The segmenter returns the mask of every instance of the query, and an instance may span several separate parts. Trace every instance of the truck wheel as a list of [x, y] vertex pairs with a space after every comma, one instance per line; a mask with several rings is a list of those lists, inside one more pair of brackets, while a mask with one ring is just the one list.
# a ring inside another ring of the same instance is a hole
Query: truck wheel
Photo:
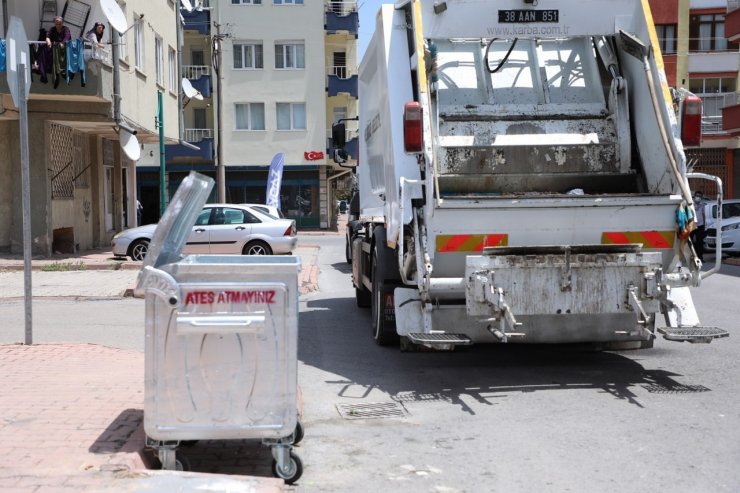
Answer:
[[378, 265], [378, 255], [376, 250], [374, 250], [372, 260], [373, 272], [372, 311], [372, 322], [373, 336], [376, 343], [381, 346], [385, 346], [398, 343], [399, 339], [394, 326], [388, 327], [384, 316], [385, 296], [386, 285], [383, 279], [383, 274], [384, 270], [382, 265]]

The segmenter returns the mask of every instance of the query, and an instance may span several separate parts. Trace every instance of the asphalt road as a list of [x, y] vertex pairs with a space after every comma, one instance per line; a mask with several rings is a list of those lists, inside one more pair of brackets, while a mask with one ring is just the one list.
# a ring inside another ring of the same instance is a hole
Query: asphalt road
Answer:
[[[722, 274], [708, 278], [694, 296], [703, 324], [729, 328], [733, 336], [704, 346], [658, 340], [654, 349], [628, 352], [594, 352], [561, 347], [477, 346], [455, 353], [402, 353], [397, 349], [376, 347], [371, 338], [369, 310], [356, 308], [341, 236], [317, 236], [311, 241], [321, 245], [319, 291], [300, 298], [299, 379], [304, 398], [303, 420], [306, 436], [297, 450], [306, 468], [297, 491], [512, 492], [568, 491], [573, 492], [740, 492], [740, 334], [737, 314], [740, 268], [725, 266]], [[143, 301], [129, 299], [93, 301], [44, 300], [34, 306], [36, 340], [78, 340], [143, 350]], [[0, 342], [12, 342], [23, 321], [22, 301], [0, 302]], [[224, 462], [209, 471], [234, 473], [234, 467]], [[379, 418], [358, 419], [366, 410], [374, 410]], [[239, 474], [258, 474], [262, 471], [239, 470]], [[15, 326], [9, 341], [7, 326]]]

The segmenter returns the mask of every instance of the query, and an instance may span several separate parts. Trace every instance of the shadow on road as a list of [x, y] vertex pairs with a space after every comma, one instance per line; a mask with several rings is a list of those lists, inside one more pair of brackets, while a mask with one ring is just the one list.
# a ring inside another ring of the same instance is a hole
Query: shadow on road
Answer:
[[[682, 393], [703, 392], [711, 390], [701, 385], [684, 385], [674, 379], [682, 375], [663, 370], [648, 370], [630, 358], [615, 352], [596, 352], [581, 345], [476, 345], [453, 352], [417, 353], [401, 353], [397, 347], [379, 347], [372, 340], [369, 310], [356, 309], [354, 298], [308, 300], [306, 310], [301, 312], [300, 325], [299, 359], [304, 363], [340, 376], [337, 380], [328, 383], [336, 385], [337, 396], [363, 399], [374, 389], [382, 390], [397, 402], [443, 401], [458, 406], [466, 413], [476, 414], [463, 398], [467, 396], [484, 405], [494, 405], [495, 399], [511, 393], [595, 389], [636, 406], [643, 407], [633, 390], [638, 386], [652, 393]], [[658, 348], [646, 351], [662, 351]]]

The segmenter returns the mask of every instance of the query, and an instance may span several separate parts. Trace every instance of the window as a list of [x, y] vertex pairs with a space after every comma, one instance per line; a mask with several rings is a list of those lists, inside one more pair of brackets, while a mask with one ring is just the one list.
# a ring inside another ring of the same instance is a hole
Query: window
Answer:
[[155, 67], [156, 83], [162, 86], [164, 85], [164, 58], [163, 41], [161, 37], [155, 35]]
[[211, 216], [212, 208], [204, 208], [200, 214], [199, 215], [195, 223], [195, 225], [207, 225]]
[[262, 3], [262, 0], [231, 0], [232, 5], [250, 5], [248, 4], [258, 5]]
[[169, 85], [169, 90], [176, 93], [178, 89], [177, 85], [176, 60], [176, 52], [172, 47], [168, 47], [168, 63]]
[[234, 69], [263, 69], [263, 45], [260, 43], [235, 43], [233, 46], [233, 57]]
[[200, 46], [192, 46], [191, 49], [191, 65], [200, 66], [205, 65], [205, 60], [203, 48]]
[[661, 50], [665, 54], [671, 54], [676, 53], [676, 24], [672, 24], [668, 25], [655, 25]]
[[342, 79], [347, 79], [346, 52], [333, 52], [333, 71], [334, 75]]
[[144, 23], [140, 18], [134, 25], [134, 39], [135, 61], [135, 67], [140, 70], [144, 72], [144, 65], [145, 61], [144, 52]]
[[265, 118], [264, 103], [235, 103], [235, 122], [237, 130], [265, 130]]
[[277, 130], [306, 130], [306, 124], [305, 103], [277, 103]]
[[273, 0], [273, 4], [276, 5], [286, 5], [290, 4], [295, 5], [303, 5], [303, 0]]
[[207, 129], [207, 117], [205, 108], [193, 108], [193, 128], [198, 129]]
[[728, 49], [728, 43], [724, 33], [724, 14], [702, 14], [700, 15], [691, 15], [690, 22], [689, 28], [690, 30], [689, 51], [720, 51]]
[[293, 42], [289, 43], [275, 43], [275, 69], [292, 69], [305, 68], [305, 48], [303, 42]]

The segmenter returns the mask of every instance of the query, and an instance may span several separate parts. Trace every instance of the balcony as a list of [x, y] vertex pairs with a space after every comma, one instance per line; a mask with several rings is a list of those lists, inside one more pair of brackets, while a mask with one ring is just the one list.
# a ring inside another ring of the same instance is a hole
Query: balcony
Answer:
[[354, 34], [358, 34], [359, 24], [359, 17], [356, 1], [330, 1], [325, 3], [326, 21], [325, 29], [328, 33], [333, 34], [339, 32], [346, 32]]
[[725, 35], [729, 41], [740, 41], [740, 2], [736, 0], [728, 0], [727, 11], [724, 21], [725, 21]]
[[190, 12], [181, 9], [181, 13], [184, 20], [184, 29], [187, 31], [197, 31], [199, 34], [206, 35], [210, 34], [210, 9], [195, 9]]
[[722, 129], [726, 132], [728, 132], [737, 134], [740, 130], [740, 105], [734, 105], [722, 108]]
[[358, 79], [355, 71], [345, 66], [333, 66], [327, 76], [328, 82], [328, 87], [327, 89], [329, 97], [336, 96], [342, 93], [350, 94], [351, 97], [358, 98]]
[[192, 65], [184, 65], [182, 69], [183, 71], [183, 77], [189, 79], [194, 88], [202, 94], [204, 98], [209, 98], [212, 94], [210, 72], [210, 66]]
[[736, 105], [738, 101], [737, 93], [733, 92], [727, 93], [703, 93], [697, 94], [702, 100], [702, 133], [705, 135], [713, 135], [722, 134], [727, 131], [724, 120], [725, 108], [732, 107]]
[[183, 163], [189, 163], [212, 162], [214, 154], [214, 147], [213, 130], [206, 128], [185, 128], [183, 137], [185, 141], [194, 145], [200, 148], [198, 151], [179, 144], [166, 146], [166, 162]]
[[[90, 61], [87, 61], [85, 70], [86, 82], [83, 88], [81, 81], [81, 73], [74, 74], [74, 78], [70, 78], [69, 85], [63, 78], [55, 89], [52, 74], [46, 73], [47, 83], [41, 82], [41, 75], [31, 70], [31, 80], [30, 95], [37, 94], [53, 95], [61, 98], [65, 96], [93, 96], [103, 98], [110, 101], [110, 87], [112, 87], [112, 74], [111, 55], [108, 49], [103, 48], [93, 51], [86, 42], [86, 50], [91, 56]], [[7, 80], [4, 74], [0, 78], [0, 93], [10, 93]]]
[[740, 56], [737, 49], [725, 51], [690, 51], [688, 58], [688, 71], [692, 74], [707, 73], [730, 72], [737, 72], [740, 67]]

